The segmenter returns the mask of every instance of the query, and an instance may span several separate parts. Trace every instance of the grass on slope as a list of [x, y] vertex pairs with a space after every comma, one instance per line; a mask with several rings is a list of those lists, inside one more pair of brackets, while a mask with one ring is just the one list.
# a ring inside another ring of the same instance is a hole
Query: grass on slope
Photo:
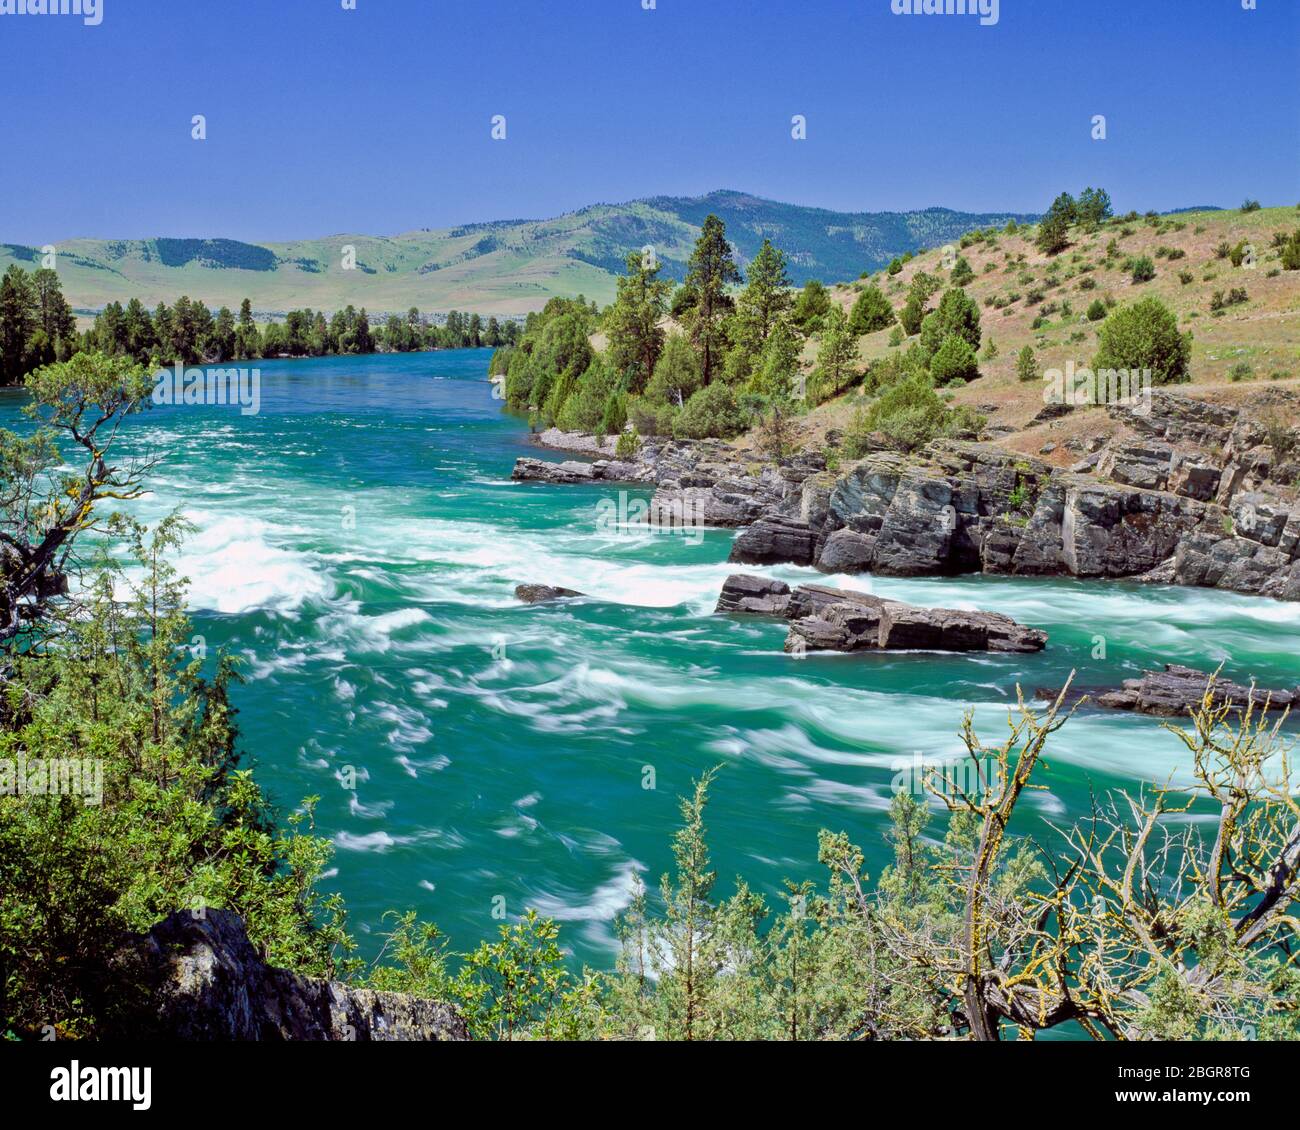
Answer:
[[[1181, 390], [1227, 403], [1237, 401], [1262, 385], [1300, 390], [1300, 272], [1281, 270], [1279, 250], [1271, 246], [1274, 233], [1300, 230], [1300, 208], [1270, 208], [1252, 212], [1226, 211], [1194, 212], [1106, 225], [1092, 236], [1071, 228], [1071, 246], [1051, 259], [1033, 246], [1034, 230], [959, 249], [976, 276], [964, 287], [980, 306], [985, 344], [991, 337], [999, 350], [995, 360], [980, 359], [981, 378], [956, 392], [955, 403], [976, 406], [996, 425], [1024, 429], [1044, 405], [1042, 381], [1022, 382], [1016, 376], [1016, 358], [1026, 344], [1034, 349], [1038, 369], [1090, 366], [1101, 322], [1088, 322], [1086, 310], [1098, 298], [1123, 305], [1154, 294], [1177, 314], [1180, 329], [1194, 333], [1190, 383]], [[895, 277], [881, 272], [871, 278], [900, 310], [912, 279], [922, 270], [950, 285], [942, 248], [919, 254]], [[808, 421], [816, 432], [846, 425], [862, 396], [852, 393], [815, 410]], [[861, 338], [860, 353], [863, 364], [909, 345], [890, 347], [888, 329]], [[1234, 267], [1217, 249], [1244, 241], [1256, 247], [1256, 267]], [[1044, 425], [1002, 440], [1006, 446], [1035, 453], [1047, 437]], [[1219, 318], [1211, 314], [1213, 294], [1244, 288], [1249, 300], [1228, 307]], [[1135, 284], [1125, 261], [1146, 256], [1155, 264], [1156, 278]], [[848, 311], [866, 281], [834, 289], [833, 298]], [[1104, 411], [1077, 412], [1075, 425], [1105, 430]], [[1057, 462], [1071, 462], [1077, 457], [1063, 450], [1054, 455]], [[1045, 325], [1034, 328], [1035, 320], [1054, 305]], [[1066, 433], [1057, 425], [1050, 437], [1058, 442]], [[1106, 256], [1112, 239], [1119, 256]]]

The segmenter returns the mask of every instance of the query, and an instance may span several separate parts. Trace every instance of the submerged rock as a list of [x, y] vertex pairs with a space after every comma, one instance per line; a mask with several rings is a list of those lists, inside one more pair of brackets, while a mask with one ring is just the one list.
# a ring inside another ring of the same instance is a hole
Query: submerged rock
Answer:
[[538, 584], [521, 584], [516, 586], [515, 591], [516, 598], [526, 604], [535, 604], [570, 598], [581, 597], [587, 594], [568, 588]]
[[131, 939], [111, 958], [99, 990], [108, 1003], [105, 1039], [212, 1041], [462, 1041], [469, 1039], [465, 1022], [450, 1005], [402, 994], [355, 988], [342, 983], [311, 979], [267, 965], [249, 940], [242, 919], [230, 910], [208, 909], [201, 918], [185, 910], [171, 915], [143, 935]]
[[[1209, 673], [1174, 664], [1167, 664], [1163, 670], [1145, 672], [1141, 678], [1126, 680], [1120, 688], [1075, 689], [1069, 697], [1071, 702], [1078, 702], [1086, 693], [1097, 706], [1167, 717], [1184, 716], [1200, 708], [1204, 700], [1207, 689], [1212, 689], [1212, 702], [1217, 707], [1228, 705], [1240, 710], [1252, 702], [1257, 709], [1284, 710], [1300, 705], [1300, 688], [1288, 690], [1270, 690], [1243, 686]], [[1036, 698], [1053, 701], [1061, 692], [1044, 689], [1038, 691]]]

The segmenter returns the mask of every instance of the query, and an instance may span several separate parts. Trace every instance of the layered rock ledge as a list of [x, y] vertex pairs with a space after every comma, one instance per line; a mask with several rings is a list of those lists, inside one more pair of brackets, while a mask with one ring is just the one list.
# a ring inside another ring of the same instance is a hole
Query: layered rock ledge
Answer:
[[912, 456], [882, 449], [830, 472], [823, 454], [809, 451], [780, 462], [747, 463], [739, 451], [718, 441], [644, 440], [634, 460], [550, 463], [522, 457], [513, 471], [516, 480], [655, 484], [652, 511], [687, 514], [703, 525], [740, 528], [730, 560], [751, 565], [790, 563], [816, 567], [829, 574], [867, 572], [898, 576], [986, 574], [1123, 579], [1207, 587], [1286, 600], [1300, 600], [1300, 463], [1277, 452], [1300, 451], [1300, 429], [1279, 434], [1242, 409], [1210, 404], [1160, 389], [1146, 406], [1112, 406], [1106, 409], [1120, 433], [1090, 445], [1092, 453], [1068, 470], [985, 443], [940, 439]]
[[1042, 650], [1047, 644], [1047, 633], [1026, 627], [999, 613], [942, 609], [926, 609], [857, 592], [816, 585], [800, 586], [792, 590], [786, 583], [747, 574], [735, 574], [725, 582], [715, 612], [783, 617], [791, 621], [784, 649], [797, 655], [810, 651], [979, 651], [1029, 653]]

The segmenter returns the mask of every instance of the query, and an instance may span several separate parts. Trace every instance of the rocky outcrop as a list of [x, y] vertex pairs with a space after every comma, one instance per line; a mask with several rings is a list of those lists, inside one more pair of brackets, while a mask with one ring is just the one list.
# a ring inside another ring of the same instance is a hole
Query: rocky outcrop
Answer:
[[212, 1041], [467, 1041], [466, 1024], [451, 1006], [398, 993], [359, 989], [337, 982], [310, 979], [268, 966], [248, 939], [242, 919], [231, 911], [208, 909], [200, 918], [185, 910], [171, 915], [144, 935], [130, 939], [111, 960], [102, 993], [113, 1003], [103, 1035], [106, 1039]]
[[[797, 512], [804, 480], [825, 470], [825, 458], [817, 453], [803, 453], [774, 464], [755, 466], [742, 462], [736, 451], [719, 440], [683, 441], [653, 438], [642, 440], [632, 460], [601, 458], [588, 462], [573, 460], [553, 462], [531, 457], [519, 457], [511, 475], [515, 481], [563, 484], [594, 483], [653, 485], [657, 488], [650, 504], [650, 521], [679, 525], [684, 514], [689, 524], [732, 529], [749, 525], [768, 512]], [[545, 432], [541, 438], [557, 441], [564, 439], [564, 451], [585, 451], [574, 434]]]
[[762, 564], [791, 563], [803, 565], [811, 565], [816, 556], [816, 536], [809, 526], [796, 520], [776, 515], [761, 519], [743, 531], [733, 544], [728, 561], [744, 564]]
[[940, 439], [913, 456], [879, 450], [832, 473], [819, 453], [806, 453], [775, 464], [745, 465], [732, 447], [715, 441], [644, 441], [633, 464], [519, 461], [514, 476], [556, 482], [627, 481], [657, 484], [651, 513], [690, 517], [690, 524], [739, 528], [729, 560], [745, 565], [795, 564], [813, 566], [829, 574], [868, 572], [896, 576], [986, 574], [1107, 578], [1202, 586], [1300, 601], [1300, 507], [1294, 487], [1300, 468], [1278, 458], [1266, 438], [1270, 432], [1251, 414], [1158, 389], [1146, 403], [1109, 405], [1109, 437], [1095, 437], [1093, 455], [1068, 470], [985, 443]]
[[733, 574], [724, 583], [715, 612], [722, 614], [747, 614], [769, 616], [786, 616], [792, 589], [785, 583], [748, 574]]
[[512, 479], [519, 481], [531, 481], [564, 484], [596, 481], [596, 464], [568, 461], [557, 463], [522, 456], [517, 461], [512, 473]]
[[[1097, 706], [1167, 717], [1185, 716], [1200, 708], [1209, 689], [1214, 707], [1230, 706], [1240, 711], [1253, 702], [1256, 709], [1282, 711], [1300, 705], [1300, 688], [1289, 690], [1270, 690], [1243, 686], [1209, 673], [1170, 663], [1160, 672], [1145, 672], [1141, 678], [1126, 680], [1120, 688], [1102, 688], [1089, 692], [1084, 688], [1075, 688], [1070, 698], [1077, 702], [1086, 694]], [[1039, 690], [1036, 697], [1055, 701], [1060, 691]]]
[[1001, 614], [940, 609], [924, 609], [862, 593], [816, 585], [801, 586], [793, 590], [781, 582], [745, 574], [735, 574], [724, 583], [716, 611], [720, 613], [783, 616], [791, 621], [784, 650], [797, 654], [819, 650], [852, 651], [903, 650], [1029, 652], [1041, 650], [1047, 643], [1046, 633], [1024, 627]]
[[1300, 600], [1300, 504], [1273, 488], [1247, 489], [1253, 478], [1215, 465], [1208, 455], [1147, 442], [1108, 449], [1097, 468], [1113, 477], [1064, 470], [984, 444], [942, 439], [911, 459], [888, 453], [874, 454], [844, 469], [820, 505], [822, 484], [813, 479], [798, 511], [769, 512], [738, 536], [731, 560], [743, 562], [811, 564], [828, 573], [868, 572], [898, 576], [951, 575], [972, 572], [1012, 575], [1155, 580]]
[[581, 597], [586, 594], [568, 588], [538, 584], [521, 584], [516, 586], [515, 591], [516, 598], [525, 604], [538, 604], [563, 599]]
[[1236, 409], [1210, 403], [1166, 390], [1152, 391], [1149, 403], [1140, 398], [1106, 406], [1108, 414], [1139, 435], [1175, 443], [1188, 443], [1202, 448], [1227, 445], [1240, 419], [1240, 412]]
[[643, 483], [647, 481], [644, 468], [634, 463], [616, 460], [597, 460], [593, 462], [567, 460], [559, 463], [522, 456], [517, 461], [512, 473], [512, 480], [524, 482], [541, 482], [566, 485], [579, 483], [602, 482], [629, 484]]
[[617, 450], [617, 436], [607, 436], [602, 439], [590, 434], [578, 432], [566, 432], [556, 428], [547, 428], [533, 437], [537, 444], [550, 449], [588, 456], [612, 458]]

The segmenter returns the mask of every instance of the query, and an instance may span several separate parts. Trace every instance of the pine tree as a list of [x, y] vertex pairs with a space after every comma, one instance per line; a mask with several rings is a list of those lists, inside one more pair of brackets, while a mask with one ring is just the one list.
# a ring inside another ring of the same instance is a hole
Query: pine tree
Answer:
[[1040, 378], [1037, 359], [1031, 346], [1026, 345], [1021, 351], [1017, 358], [1016, 369], [1018, 379], [1022, 382], [1030, 382]]
[[838, 394], [846, 388], [854, 376], [853, 365], [858, 356], [858, 345], [856, 337], [849, 328], [848, 319], [843, 310], [838, 304], [833, 304], [823, 323], [823, 328], [812, 385], [811, 398], [818, 403]]
[[820, 331], [822, 319], [829, 310], [831, 303], [830, 295], [826, 288], [820, 281], [814, 279], [807, 282], [797, 298], [790, 318], [804, 336], [810, 336]]
[[1041, 222], [1035, 244], [1039, 250], [1050, 256], [1058, 254], [1069, 246], [1069, 222], [1065, 215], [1059, 212], [1049, 212]]
[[1077, 203], [1078, 222], [1093, 229], [1114, 214], [1110, 195], [1103, 189], [1095, 189], [1088, 187], [1081, 193]]
[[868, 285], [855, 302], [849, 320], [849, 327], [855, 335], [865, 335], [887, 328], [895, 323], [896, 315], [889, 301], [880, 289], [873, 285]]
[[899, 317], [905, 333], [910, 337], [919, 333], [926, 314], [926, 308], [930, 299], [940, 286], [939, 280], [923, 271], [918, 271], [914, 277], [910, 286], [906, 303]]
[[69, 355], [76, 333], [76, 323], [72, 310], [62, 293], [57, 273], [51, 269], [41, 268], [35, 271], [32, 277], [32, 285], [37, 323], [43, 331], [53, 354], [64, 360]]
[[968, 343], [972, 350], [978, 350], [982, 340], [981, 317], [978, 305], [961, 288], [954, 288], [945, 292], [937, 310], [925, 317], [920, 331], [921, 344], [927, 355], [933, 356], [949, 336], [956, 336]]
[[737, 300], [734, 319], [735, 329], [733, 336], [737, 346], [756, 358], [761, 354], [772, 332], [787, 316], [793, 304], [784, 254], [765, 239], [760, 250], [747, 267], [747, 284]]
[[616, 281], [616, 297], [606, 316], [605, 327], [609, 342], [608, 353], [616, 372], [620, 374], [630, 373], [629, 389], [634, 393], [641, 392], [651, 378], [664, 344], [665, 333], [660, 323], [667, 313], [671, 281], [659, 278], [661, 267], [658, 262], [647, 262], [648, 257], [634, 252], [626, 257], [626, 274]]
[[36, 327], [35, 299], [30, 278], [26, 272], [14, 264], [6, 272], [0, 283], [0, 379], [6, 384], [16, 383], [27, 370], [27, 358], [30, 339]]
[[690, 259], [686, 285], [694, 297], [695, 305], [689, 317], [691, 339], [699, 354], [703, 381], [707, 385], [717, 373], [726, 348], [725, 318], [734, 304], [727, 292], [727, 285], [741, 281], [741, 275], [735, 264], [723, 221], [711, 213], [704, 221], [701, 234]]

